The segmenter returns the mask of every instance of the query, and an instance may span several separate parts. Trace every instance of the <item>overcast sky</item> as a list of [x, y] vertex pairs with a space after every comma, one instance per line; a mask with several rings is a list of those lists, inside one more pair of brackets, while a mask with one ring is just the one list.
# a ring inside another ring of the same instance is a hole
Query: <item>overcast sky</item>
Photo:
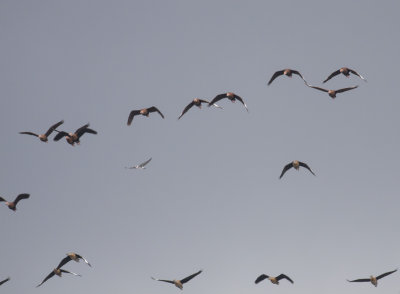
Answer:
[[[12, 280], [0, 287], [8, 294], [34, 293], [116, 293], [173, 294], [181, 291], [172, 285], [151, 280], [151, 276], [167, 279], [181, 279], [201, 269], [203, 273], [183, 286], [186, 294], [222, 293], [239, 294], [306, 294], [313, 293], [338, 294], [400, 293], [400, 273], [380, 279], [378, 289], [369, 283], [348, 283], [346, 279], [368, 278], [397, 268], [400, 262], [399, 209], [399, 100], [398, 89], [400, 6], [398, 1], [88, 1], [23, 1], [5, 0], [0, 2], [0, 131], [1, 135], [0, 170], [1, 196], [12, 201], [19, 193], [30, 193], [30, 199], [21, 201], [15, 213], [0, 202], [0, 221], [2, 225], [0, 279], [10, 276]], [[89, 122], [98, 135], [84, 134], [80, 146], [72, 147], [63, 140], [44, 143], [32, 136], [17, 134], [22, 131], [41, 133], [62, 119], [66, 122], [58, 129], [70, 132]], [[243, 97], [249, 109], [225, 99], [217, 103], [225, 109], [192, 107], [178, 122], [180, 112], [195, 97], [209, 100], [229, 90]], [[268, 87], [267, 83], [274, 71], [291, 68], [301, 72], [310, 84], [333, 89], [359, 85], [357, 89], [340, 94], [333, 100], [326, 93], [307, 87], [299, 77], [280, 76]], [[40, 287], [35, 288], [71, 250], [89, 259], [93, 267], [71, 261], [62, 268], [83, 275], [54, 277]], [[165, 116], [136, 117], [130, 127], [126, 124], [130, 111], [156, 105]], [[274, 276], [284, 272], [294, 280], [294, 285], [283, 280], [278, 287], [267, 280], [255, 286], [254, 280], [262, 273]], [[339, 75], [322, 85], [328, 75], [343, 66], [355, 69], [369, 81]], [[290, 170], [279, 180], [282, 167], [295, 159], [305, 162], [317, 173], [315, 177], [305, 169]], [[153, 157], [146, 170], [128, 170], [123, 167], [138, 164]]]

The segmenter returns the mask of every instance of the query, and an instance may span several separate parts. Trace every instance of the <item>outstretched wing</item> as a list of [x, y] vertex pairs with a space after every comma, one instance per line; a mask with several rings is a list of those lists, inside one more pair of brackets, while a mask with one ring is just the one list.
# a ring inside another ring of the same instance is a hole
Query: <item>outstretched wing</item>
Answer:
[[0, 202], [6, 202], [6, 200], [2, 197], [0, 197]]
[[79, 258], [83, 260], [87, 265], [91, 267], [91, 265], [88, 261], [88, 260], [85, 259], [85, 258], [78, 254], [76, 254], [77, 258]]
[[336, 90], [336, 93], [340, 93], [350, 90], [354, 89], [358, 87], [358, 85], [356, 86], [345, 88], [340, 89]]
[[338, 70], [334, 72], [329, 75], [323, 82], [324, 84], [326, 82], [335, 76], [339, 74], [340, 74], [340, 70]]
[[255, 280], [255, 284], [256, 284], [262, 281], [267, 278], [269, 278], [269, 276], [264, 274], [262, 274]]
[[394, 270], [389, 272], [387, 272], [376, 277], [377, 281], [378, 280], [384, 277], [393, 273], [397, 271], [397, 269]]
[[288, 170], [293, 167], [293, 163], [290, 163], [286, 165], [283, 169], [279, 178], [280, 180], [282, 177], [286, 172]]
[[86, 133], [97, 134], [97, 131], [94, 130], [89, 128], [86, 128], [84, 129], [76, 135], [78, 135], [78, 141], [79, 139], [82, 135]]
[[84, 132], [85, 134], [86, 129], [88, 128], [90, 124], [88, 123], [81, 127], [76, 130], [75, 133], [78, 137], [79, 138]]
[[63, 120], [53, 125], [49, 128], [45, 134], [47, 138], [57, 127], [58, 127], [65, 122]]
[[189, 103], [184, 109], [181, 114], [178, 118], [179, 120], [192, 106], [193, 108], [194, 102], [195, 101], [193, 101]]
[[275, 72], [269, 81], [268, 84], [269, 86], [276, 78], [284, 73], [284, 70], [279, 71]]
[[38, 287], [42, 285], [44, 283], [49, 279], [55, 275], [54, 271], [53, 271], [49, 274], [48, 275], [39, 285], [35, 286]]
[[248, 110], [247, 105], [246, 105], [241, 97], [235, 94], [235, 96], [234, 94], [235, 99], [239, 100], [244, 106], [248, 112]]
[[67, 132], [61, 131], [57, 131], [58, 133], [53, 139], [54, 141], [58, 141], [62, 138], [69, 135]]
[[189, 281], [198, 275], [203, 271], [202, 270], [198, 271], [198, 272], [191, 275], [187, 277], [184, 277], [186, 278], [180, 280], [181, 283], [183, 284]]
[[151, 277], [152, 279], [157, 281], [161, 281], [174, 284], [174, 282], [170, 280], [157, 279], [153, 277]]
[[73, 275], [76, 276], [80, 276], [81, 278], [81, 275], [79, 274], [75, 274], [77, 273], [72, 272], [62, 269], [59, 270], [64, 273], [68, 273]]
[[142, 168], [149, 163], [152, 159], [151, 157], [150, 159], [149, 159], [146, 161], [142, 163], [137, 167]]
[[163, 119], [164, 119], [164, 116], [157, 107], [153, 106], [149, 108], [148, 107], [148, 112], [158, 112]]
[[128, 126], [130, 126], [133, 120], [134, 116], [140, 114], [140, 110], [132, 110], [129, 115], [127, 123]]
[[322, 88], [316, 86], [308, 85], [309, 87], [325, 92], [329, 92], [329, 90]]
[[291, 279], [287, 276], [285, 274], [281, 274], [277, 276], [276, 279], [278, 281], [282, 279], [286, 279], [292, 283], [294, 283], [292, 279]]
[[225, 92], [224, 94], [220, 94], [213, 98], [208, 104], [209, 108], [211, 106], [220, 100], [227, 97], [227, 95]]
[[19, 134], [25, 134], [34, 136], [38, 137], [39, 135], [35, 133], [31, 132], [19, 132]]
[[18, 202], [23, 199], [28, 199], [30, 196], [30, 194], [29, 194], [23, 193], [25, 194], [20, 194], [15, 198], [14, 203], [16, 206]]
[[1, 285], [10, 280], [9, 276], [8, 278], [7, 278], [4, 280], [0, 281], [0, 285]]
[[309, 166], [305, 163], [301, 162], [299, 162], [299, 165], [307, 169], [315, 176], [314, 172], [313, 172]]
[[68, 257], [63, 258], [57, 267], [57, 269], [59, 269], [71, 260], [70, 256], [66, 256]]
[[354, 280], [346, 280], [349, 282], [369, 282], [372, 280], [368, 279], [358, 279]]
[[292, 70], [292, 73], [297, 75], [300, 76], [305, 83], [307, 86], [308, 84], [307, 82], [304, 78], [302, 74], [301, 76], [301, 73], [296, 70]]
[[348, 71], [354, 74], [355, 75], [356, 75], [366, 82], [368, 81], [358, 73], [355, 71], [351, 69], [347, 69], [350, 70]]

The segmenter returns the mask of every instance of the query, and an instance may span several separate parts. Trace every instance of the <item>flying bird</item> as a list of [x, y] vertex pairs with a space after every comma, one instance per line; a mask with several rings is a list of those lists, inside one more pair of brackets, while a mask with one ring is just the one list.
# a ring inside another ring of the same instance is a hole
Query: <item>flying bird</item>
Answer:
[[294, 283], [293, 280], [284, 274], [282, 273], [276, 277], [272, 277], [264, 274], [260, 275], [255, 281], [255, 285], [256, 284], [262, 281], [267, 278], [274, 284], [279, 285], [279, 281], [282, 279], [286, 279], [292, 283]]
[[301, 77], [304, 82], [308, 85], [308, 84], [304, 78], [301, 74], [301, 73], [296, 70], [288, 69], [283, 69], [285, 70], [276, 71], [271, 78], [268, 83], [269, 86], [278, 76], [285, 75], [289, 77], [292, 77], [292, 74], [295, 74]]
[[49, 274], [48, 275], [40, 284], [35, 287], [37, 287], [41, 286], [44, 283], [49, 279], [55, 275], [59, 276], [60, 278], [62, 275], [62, 273], [68, 273], [77, 276], [82, 276], [80, 275], [63, 269], [57, 268], [56, 268]]
[[395, 270], [381, 274], [382, 275], [376, 276], [377, 277], [371, 275], [370, 278], [362, 279], [350, 280], [346, 280], [349, 282], [371, 282], [376, 288], [377, 286], [379, 278], [380, 279], [397, 271], [397, 269], [395, 269]]
[[341, 73], [347, 77], [349, 77], [351, 73], [358, 76], [360, 78], [366, 82], [368, 81], [358, 73], [355, 71], [351, 69], [346, 67], [343, 67], [338, 70], [330, 74], [327, 79], [324, 80], [323, 83], [327, 82], [329, 80], [337, 75], [339, 75]]
[[67, 257], [63, 258], [60, 263], [57, 267], [58, 269], [60, 268], [67, 263], [72, 260], [76, 262], [80, 262], [78, 261], [82, 260], [88, 265], [91, 267], [91, 265], [85, 258], [80, 255], [76, 253], [67, 253]]
[[247, 111], [248, 111], [248, 109], [242, 98], [234, 93], [230, 92], [228, 92], [226, 93], [220, 94], [213, 98], [211, 102], [209, 102], [208, 106], [211, 107], [209, 106], [215, 105], [215, 103], [224, 98], [227, 98], [233, 102], [234, 102], [237, 100], [241, 102], [243, 104]]
[[154, 280], [161, 281], [173, 284], [177, 287], [182, 290], [183, 288], [183, 284], [189, 281], [193, 278], [200, 274], [202, 271], [203, 270], [198, 271], [198, 272], [191, 275], [180, 280], [168, 280], [158, 279], [151, 277]]
[[294, 160], [294, 161], [288, 164], [284, 167], [280, 176], [279, 179], [283, 178], [282, 177], [286, 172], [288, 170], [293, 167], [294, 168], [297, 170], [299, 170], [300, 165], [301, 166], [306, 168], [307, 169], [315, 176], [314, 172], [311, 169], [307, 164], [296, 160]]
[[0, 281], [0, 285], [1, 285], [10, 280], [10, 277], [9, 277], [4, 280]]
[[5, 203], [8, 207], [10, 209], [14, 211], [16, 211], [16, 207], [18, 202], [23, 199], [28, 199], [30, 196], [30, 194], [23, 193], [25, 194], [19, 194], [15, 199], [13, 202], [8, 202], [2, 197], [0, 197], [0, 202], [5, 202]]
[[140, 115], [138, 114], [148, 117], [151, 112], [158, 112], [163, 119], [164, 119], [164, 116], [157, 107], [153, 106], [149, 108], [145, 108], [140, 110], [132, 110], [129, 115], [127, 123], [128, 126], [130, 126], [132, 122], [135, 115]]
[[336, 96], [336, 94], [340, 93], [354, 89], [358, 87], [358, 85], [356, 86], [345, 88], [340, 89], [336, 90], [330, 90], [314, 86], [310, 85], [308, 85], [309, 87], [320, 90], [320, 91], [327, 92], [330, 97], [334, 99]]
[[[202, 103], [207, 103], [207, 104], [211, 103], [209, 101], [197, 98], [195, 98], [186, 106], [178, 118], [179, 119], [191, 108], [194, 106], [196, 106], [200, 108], [201, 110]], [[217, 105], [218, 104], [213, 104], [213, 106], [218, 107], [216, 108], [223, 108]]]
[[89, 123], [79, 128], [73, 133], [68, 133], [64, 131], [56, 131], [59, 133], [54, 137], [54, 141], [58, 141], [62, 138], [65, 137], [67, 142], [68, 143], [73, 146], [75, 145], [75, 143], [79, 145], [80, 143], [80, 137], [84, 134], [86, 133], [97, 134], [97, 131], [94, 130], [89, 128]]
[[146, 161], [138, 165], [130, 167], [126, 167], [124, 168], [131, 169], [145, 169], [145, 166], [153, 159], [151, 158]]
[[48, 138], [53, 131], [62, 124], [65, 122], [63, 120], [53, 125], [49, 128], [45, 134], [38, 134], [31, 132], [19, 132], [19, 134], [25, 134], [35, 136], [39, 138], [42, 142], [48, 142]]

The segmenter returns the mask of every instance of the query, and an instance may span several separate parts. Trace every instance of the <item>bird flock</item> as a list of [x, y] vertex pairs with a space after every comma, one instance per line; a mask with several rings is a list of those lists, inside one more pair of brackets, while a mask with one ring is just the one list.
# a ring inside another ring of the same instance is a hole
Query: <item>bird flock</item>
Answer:
[[[39, 134], [29, 131], [19, 132], [22, 134], [38, 137], [40, 141], [47, 143], [49, 140], [49, 136], [54, 132], [58, 133], [52, 138], [56, 142], [65, 137], [66, 142], [72, 146], [80, 145], [80, 139], [85, 133], [92, 134], [97, 134], [97, 132], [89, 127], [89, 123], [80, 127], [74, 132], [69, 132], [57, 130], [65, 122], [62, 120], [52, 125], [44, 134]], [[243, 105], [247, 112], [250, 112], [243, 98], [232, 92], [226, 92], [215, 96], [211, 101], [198, 98], [193, 99], [190, 103], [185, 106], [178, 118], [179, 121], [194, 105], [201, 109], [203, 104], [221, 109], [224, 109], [216, 103], [226, 98], [233, 102], [239, 101]], [[335, 90], [322, 88], [309, 84], [304, 77], [299, 71], [291, 69], [284, 69], [275, 72], [268, 82], [268, 87], [277, 78], [283, 75], [291, 78], [293, 74], [300, 77], [308, 87], [325, 92], [334, 100], [337, 94], [356, 89], [359, 85]], [[63, 273], [79, 276], [82, 275], [61, 268], [70, 261], [78, 262], [81, 260], [91, 267], [91, 264], [83, 257], [76, 253], [68, 253], [50, 273], [35, 287], [39, 287], [55, 275], [61, 277]], [[155, 106], [133, 110], [129, 114], [127, 122], [128, 127], [132, 124], [134, 117], [140, 115], [149, 117], [150, 113], [158, 113], [163, 120], [165, 117], [161, 111]], [[170, 280], [151, 277], [151, 279], [172, 284], [182, 290], [183, 285], [202, 273], [202, 270], [199, 271], [184, 278], [179, 280], [178, 279]], [[341, 74], [348, 77], [352, 74], [366, 82], [367, 80], [356, 71], [347, 67], [342, 67], [329, 75], [322, 83], [325, 83], [334, 77]], [[283, 273], [276, 276], [271, 276], [264, 274], [259, 275], [255, 281], [255, 285], [267, 279], [272, 283], [278, 285], [280, 280], [284, 279], [293, 284], [294, 282], [290, 277]], [[284, 166], [279, 177], [280, 180], [287, 171], [293, 168], [297, 170], [302, 167], [308, 170], [314, 176], [316, 175], [306, 163], [296, 160], [294, 160]], [[397, 271], [397, 269], [375, 276], [372, 275], [368, 278], [363, 278], [352, 280], [346, 280], [349, 282], [370, 282], [376, 287], [380, 279], [389, 275]], [[30, 194], [24, 193], [18, 195], [13, 202], [9, 202], [0, 196], [0, 202], [4, 202], [9, 209], [16, 211], [17, 204], [22, 200], [30, 198]], [[153, 159], [149, 159], [139, 164], [124, 168], [129, 169], [145, 169], [147, 164]], [[10, 277], [0, 281], [0, 285], [9, 281]]]

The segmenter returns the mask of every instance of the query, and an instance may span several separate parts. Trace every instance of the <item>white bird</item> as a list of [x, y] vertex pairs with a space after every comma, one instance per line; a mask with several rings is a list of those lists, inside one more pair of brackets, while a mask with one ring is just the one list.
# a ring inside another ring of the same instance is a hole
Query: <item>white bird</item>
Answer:
[[124, 167], [127, 169], [145, 169], [145, 166], [153, 159], [151, 158], [146, 161], [138, 165], [137, 165], [130, 167]]

